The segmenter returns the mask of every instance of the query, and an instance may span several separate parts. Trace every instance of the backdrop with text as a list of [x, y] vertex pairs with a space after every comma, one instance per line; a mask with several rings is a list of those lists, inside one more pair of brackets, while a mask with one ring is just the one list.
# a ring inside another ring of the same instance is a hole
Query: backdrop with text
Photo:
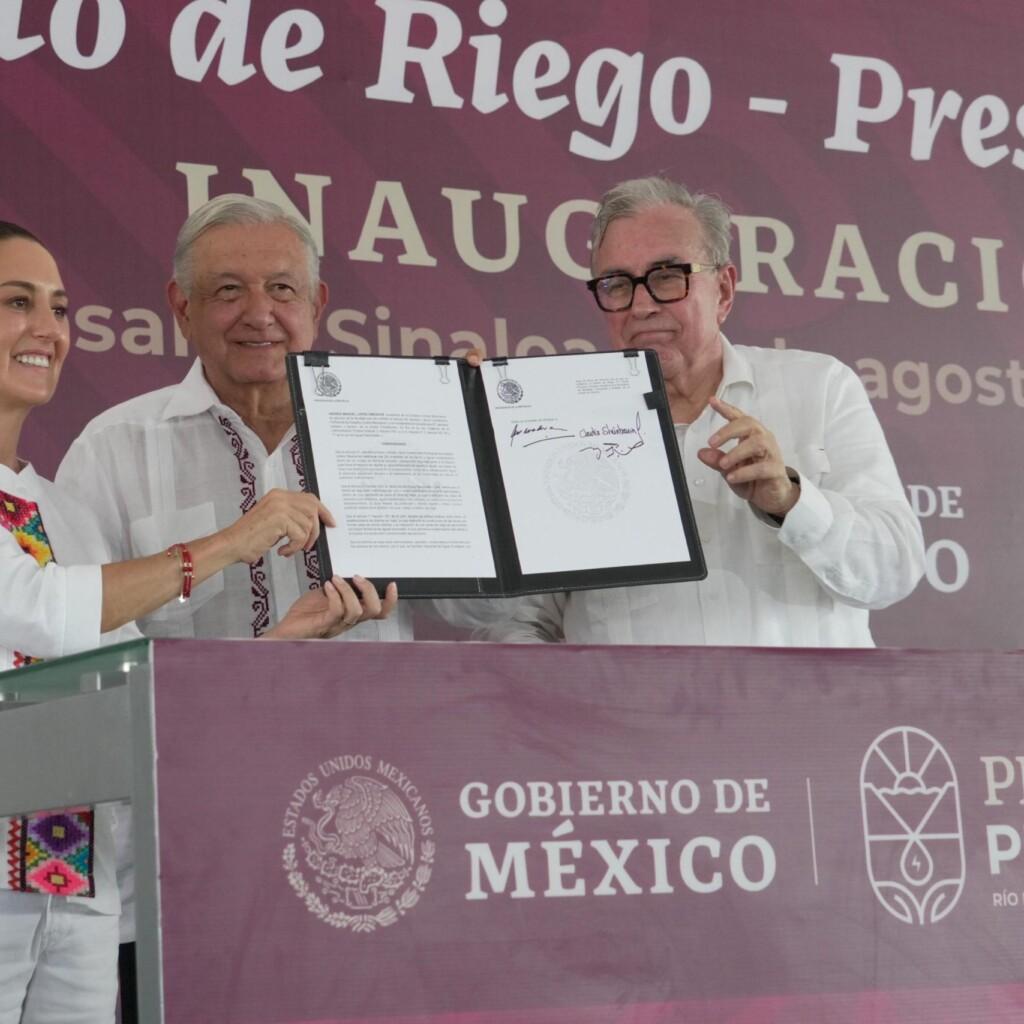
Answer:
[[722, 196], [734, 210], [738, 300], [728, 328], [733, 342], [828, 351], [856, 368], [873, 398], [929, 544], [928, 576], [910, 600], [873, 618], [877, 641], [898, 646], [1012, 648], [1023, 646], [1016, 597], [1024, 559], [1017, 537], [1024, 480], [1017, 470], [1024, 377], [1019, 351], [1024, 230], [1015, 191], [1024, 181], [1024, 99], [1016, 45], [1024, 20], [1019, 4], [913, 0], [895, 7], [854, 0], [839, 11], [796, 0], [758, 6], [731, 0], [706, 8], [649, 0], [635, 3], [394, 0], [249, 4], [250, 0], [170, 0], [129, 6], [122, 0], [42, 0], [0, 8], [0, 132], [7, 143], [0, 179], [0, 217], [20, 221], [43, 238], [59, 259], [73, 304], [73, 352], [54, 406], [30, 420], [23, 453], [48, 475], [87, 419], [117, 401], [181, 379], [191, 359], [165, 305], [173, 237], [188, 212], [213, 195], [237, 190], [274, 199], [306, 218], [322, 247], [331, 296], [319, 343], [341, 353], [458, 354], [475, 345], [496, 356], [591, 350], [607, 346], [601, 319], [585, 289], [589, 215], [599, 194], [619, 179], [660, 171]]

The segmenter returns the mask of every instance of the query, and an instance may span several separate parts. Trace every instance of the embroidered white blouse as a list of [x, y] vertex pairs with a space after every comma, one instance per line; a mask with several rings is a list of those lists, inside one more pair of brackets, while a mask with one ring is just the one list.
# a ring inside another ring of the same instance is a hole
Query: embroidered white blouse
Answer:
[[[8, 495], [36, 504], [55, 561], [41, 568], [35, 559], [23, 549], [9, 529], [0, 529], [0, 592], [3, 596], [3, 613], [0, 617], [0, 671], [16, 667], [16, 652], [34, 658], [54, 658], [141, 636], [132, 624], [100, 635], [102, 595], [101, 563], [111, 561], [94, 516], [27, 465], [18, 473], [0, 464], [0, 502]], [[98, 913], [115, 914], [120, 911], [115, 865], [114, 833], [128, 829], [127, 811], [106, 804], [98, 806], [95, 821], [94, 874], [97, 894], [93, 898], [67, 897]], [[0, 910], [7, 902], [16, 907], [26, 899], [42, 898], [14, 892], [0, 892]]]

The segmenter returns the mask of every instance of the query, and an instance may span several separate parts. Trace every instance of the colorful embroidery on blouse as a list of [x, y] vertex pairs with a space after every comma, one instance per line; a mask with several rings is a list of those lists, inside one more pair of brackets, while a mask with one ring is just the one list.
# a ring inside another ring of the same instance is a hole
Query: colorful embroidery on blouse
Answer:
[[[49, 812], [0, 819], [0, 834], [3, 838], [7, 866], [0, 887], [17, 891], [52, 895], [93, 897], [96, 893], [93, 866], [94, 812], [90, 807], [58, 812]], [[0, 525], [11, 533], [21, 548], [42, 568], [55, 560], [37, 503], [0, 491]], [[14, 650], [13, 662], [15, 669], [41, 660]]]
[[94, 811], [90, 808], [77, 808], [58, 812], [2, 819], [5, 825], [6, 875], [6, 888], [17, 891], [50, 895], [89, 897], [95, 896], [93, 865]]
[[[10, 532], [24, 552], [32, 556], [41, 568], [54, 560], [52, 550], [36, 503], [0, 490], [0, 525]], [[23, 667], [37, 662], [41, 660], [14, 650], [13, 655], [14, 668]]]
[[42, 521], [37, 504], [0, 490], [0, 524], [10, 532], [23, 550], [32, 556], [41, 567], [53, 562], [53, 554]]

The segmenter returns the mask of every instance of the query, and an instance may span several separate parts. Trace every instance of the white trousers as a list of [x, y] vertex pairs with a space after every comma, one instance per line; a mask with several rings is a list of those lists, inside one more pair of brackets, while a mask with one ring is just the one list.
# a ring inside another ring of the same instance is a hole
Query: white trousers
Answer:
[[99, 914], [56, 896], [0, 892], [0, 1024], [112, 1024], [117, 990], [118, 915]]

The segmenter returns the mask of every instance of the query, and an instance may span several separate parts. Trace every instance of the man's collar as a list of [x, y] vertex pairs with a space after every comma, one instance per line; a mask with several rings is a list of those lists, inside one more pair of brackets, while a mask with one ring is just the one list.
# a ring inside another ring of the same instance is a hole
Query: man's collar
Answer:
[[196, 357], [186, 377], [175, 388], [172, 396], [161, 414], [163, 420], [202, 414], [215, 407], [226, 408], [206, 379], [200, 359]]
[[720, 334], [723, 356], [723, 370], [722, 381], [719, 394], [723, 394], [730, 387], [737, 384], [748, 384], [752, 386], [754, 382], [753, 370], [749, 360], [745, 355], [732, 346], [724, 334]]
[[[201, 415], [210, 412], [227, 415], [236, 426], [241, 425], [247, 430], [251, 430], [239, 414], [220, 399], [206, 378], [200, 361], [197, 357], [186, 376], [173, 390], [171, 397], [161, 415], [161, 421], [167, 421], [175, 418]], [[295, 436], [294, 424], [285, 434], [277, 448], [279, 449], [290, 442]]]

